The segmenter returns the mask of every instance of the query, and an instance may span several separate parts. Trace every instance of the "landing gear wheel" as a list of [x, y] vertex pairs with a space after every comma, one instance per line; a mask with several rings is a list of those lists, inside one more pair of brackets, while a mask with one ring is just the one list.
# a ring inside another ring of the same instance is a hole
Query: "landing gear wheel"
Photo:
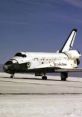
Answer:
[[68, 73], [66, 72], [62, 72], [61, 75], [61, 81], [66, 81], [67, 77], [68, 77]]
[[10, 78], [14, 78], [14, 74], [11, 74]]
[[47, 76], [42, 76], [42, 80], [47, 80]]

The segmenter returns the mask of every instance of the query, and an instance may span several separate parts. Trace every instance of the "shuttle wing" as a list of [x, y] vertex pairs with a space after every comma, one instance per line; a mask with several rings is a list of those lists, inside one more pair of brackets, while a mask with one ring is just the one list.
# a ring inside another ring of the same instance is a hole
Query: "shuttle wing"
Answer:
[[75, 68], [73, 69], [55, 69], [55, 72], [82, 72], [82, 68]]
[[29, 68], [29, 71], [45, 72], [48, 73], [54, 72], [58, 73], [65, 72], [82, 72], [82, 68], [76, 68], [72, 69], [74, 68], [70, 69], [64, 68], [55, 67], [53, 63], [48, 63], [50, 64], [44, 64], [37, 66], [36, 66], [33, 68]]

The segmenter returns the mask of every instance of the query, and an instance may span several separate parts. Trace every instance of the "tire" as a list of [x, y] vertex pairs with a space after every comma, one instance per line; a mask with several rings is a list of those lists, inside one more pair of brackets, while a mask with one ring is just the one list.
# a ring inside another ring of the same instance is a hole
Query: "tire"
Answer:
[[10, 78], [14, 78], [14, 74], [13, 73], [10, 77]]
[[47, 80], [47, 76], [42, 76], [42, 80]]
[[68, 73], [66, 72], [62, 72], [61, 75], [61, 81], [66, 81], [67, 77], [68, 77]]

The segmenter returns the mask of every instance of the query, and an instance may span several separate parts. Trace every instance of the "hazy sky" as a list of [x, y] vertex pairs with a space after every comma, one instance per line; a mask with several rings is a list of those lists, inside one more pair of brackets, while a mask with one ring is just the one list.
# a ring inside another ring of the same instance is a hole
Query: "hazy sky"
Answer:
[[67, 38], [72, 28], [77, 28], [78, 30], [77, 36], [74, 44], [74, 48], [78, 49], [82, 54], [82, 1], [80, 0], [0, 0], [0, 63], [3, 63], [16, 53], [16, 52], [21, 51], [35, 51], [54, 52], [61, 48], [62, 44]]

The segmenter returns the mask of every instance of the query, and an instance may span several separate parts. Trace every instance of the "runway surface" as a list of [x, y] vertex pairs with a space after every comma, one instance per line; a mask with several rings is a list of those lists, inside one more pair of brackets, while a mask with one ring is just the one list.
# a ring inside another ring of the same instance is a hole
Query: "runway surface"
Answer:
[[74, 77], [70, 78], [70, 77], [66, 80], [68, 81], [60, 81], [60, 77], [58, 76], [48, 76], [48, 80], [41, 80], [41, 77], [36, 77], [32, 75], [20, 74], [16, 74], [14, 79], [9, 78], [10, 75], [4, 73], [0, 73], [0, 117], [11, 117], [12, 114], [12, 117], [51, 117], [82, 117], [82, 79], [77, 77], [77, 78]]
[[43, 95], [49, 94], [47, 95], [51, 94], [49, 95], [54, 94], [52, 95], [57, 94], [82, 94], [82, 80], [81, 78], [77, 78], [73, 77], [72, 78], [68, 78], [67, 81], [61, 81], [59, 76], [48, 76], [48, 80], [41, 80], [41, 77], [35, 77], [34, 75], [30, 75], [16, 74], [14, 79], [10, 78], [9, 79], [9, 75], [3, 73], [3, 75], [1, 72], [0, 77], [0, 94], [18, 94], [22, 95], [20, 94], [24, 95], [27, 94], [25, 95], [30, 94], [38, 94], [36, 95], [45, 94]]

